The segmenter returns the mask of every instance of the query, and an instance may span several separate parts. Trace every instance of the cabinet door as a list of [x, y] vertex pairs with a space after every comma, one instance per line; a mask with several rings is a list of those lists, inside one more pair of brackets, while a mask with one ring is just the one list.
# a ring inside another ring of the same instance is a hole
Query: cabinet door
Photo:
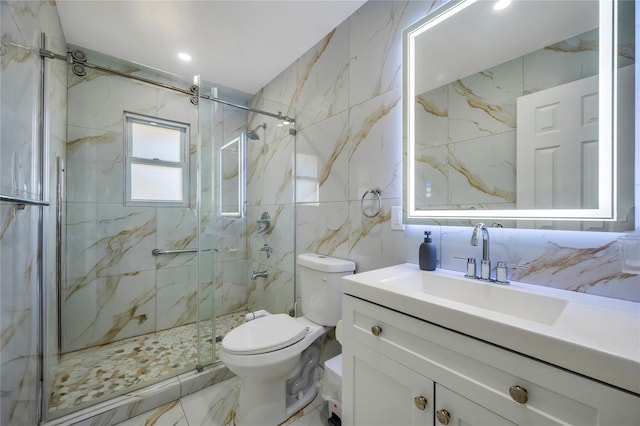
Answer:
[[343, 424], [350, 425], [383, 426], [433, 425], [433, 400], [434, 382], [393, 360], [354, 341], [345, 342], [343, 353]]
[[436, 401], [435, 402], [436, 417], [437, 421], [436, 424], [449, 425], [490, 426], [514, 426], [515, 424], [479, 405], [465, 398], [436, 383], [435, 388]]

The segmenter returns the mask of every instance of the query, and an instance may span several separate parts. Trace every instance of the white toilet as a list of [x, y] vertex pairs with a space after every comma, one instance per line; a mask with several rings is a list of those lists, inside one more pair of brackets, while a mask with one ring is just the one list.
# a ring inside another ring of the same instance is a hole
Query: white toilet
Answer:
[[297, 258], [303, 317], [293, 318], [285, 314], [266, 315], [247, 322], [234, 329], [224, 337], [219, 355], [220, 360], [233, 372], [243, 379], [235, 421], [236, 426], [279, 425], [314, 399], [317, 392], [312, 376], [320, 355], [321, 337], [341, 319], [342, 286], [340, 277], [354, 273], [355, 262], [314, 254], [301, 254]]

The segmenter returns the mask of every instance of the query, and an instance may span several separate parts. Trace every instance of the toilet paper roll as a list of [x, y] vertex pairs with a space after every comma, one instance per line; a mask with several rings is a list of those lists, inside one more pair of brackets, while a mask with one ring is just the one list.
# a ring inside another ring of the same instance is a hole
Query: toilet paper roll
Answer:
[[342, 346], [342, 320], [339, 320], [336, 325], [335, 336], [336, 334], [336, 339]]

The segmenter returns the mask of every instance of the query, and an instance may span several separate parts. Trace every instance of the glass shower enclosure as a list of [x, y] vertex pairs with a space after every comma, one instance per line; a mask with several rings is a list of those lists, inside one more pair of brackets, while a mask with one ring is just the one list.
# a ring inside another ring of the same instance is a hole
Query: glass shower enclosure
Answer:
[[[200, 129], [198, 106], [193, 104], [189, 95], [134, 79], [130, 75], [166, 83], [174, 83], [165, 77], [91, 51], [86, 57], [99, 68], [69, 65], [67, 75], [67, 98], [66, 145], [63, 157], [62, 239], [64, 243], [61, 259], [63, 278], [59, 286], [58, 356], [55, 374], [50, 375], [50, 393], [45, 389], [48, 416], [53, 418], [160, 381], [213, 361], [212, 340], [215, 317], [211, 275], [200, 271], [198, 266], [216, 255], [210, 247], [200, 247], [200, 229], [210, 217], [214, 207], [201, 202], [204, 198], [198, 186], [198, 172], [211, 173], [199, 167]], [[200, 345], [210, 347], [201, 361]], [[168, 197], [170, 186], [175, 188]]]
[[[197, 86], [160, 72], [94, 52], [85, 52], [43, 35], [38, 46], [29, 46], [16, 28], [4, 27], [2, 44], [2, 118], [0, 232], [1, 253], [2, 351], [0, 370], [2, 377], [2, 424], [34, 424], [66, 416], [120, 396], [119, 402], [136, 391], [176, 377], [188, 376], [217, 362], [216, 344], [252, 310], [267, 309], [274, 313], [293, 311], [295, 298], [295, 184], [294, 180], [295, 144], [294, 109], [257, 97], [252, 99], [225, 88], [217, 88], [204, 82]], [[156, 135], [162, 149], [144, 138], [145, 133]], [[269, 226], [259, 232], [258, 222], [268, 215]], [[252, 281], [253, 270], [265, 273]], [[173, 184], [170, 197], [164, 189]]]
[[[51, 39], [45, 42], [52, 55], [43, 59], [47, 77], [43, 89], [66, 93], [66, 100], [47, 102], [42, 114], [48, 131], [44, 162], [51, 165], [40, 171], [38, 162], [22, 162], [23, 153], [15, 154], [14, 174], [1, 182], [30, 177], [40, 182], [26, 182], [35, 192], [20, 195], [47, 198], [53, 202], [29, 213], [36, 224], [42, 219], [42, 241], [38, 241], [36, 226], [23, 235], [46, 254], [38, 258], [48, 278], [42, 277], [41, 316], [29, 322], [37, 334], [28, 338], [42, 341], [43, 368], [43, 420], [54, 419], [191, 371], [199, 371], [217, 361], [216, 344], [252, 310], [267, 309], [275, 313], [293, 311], [294, 299], [295, 191], [293, 180], [295, 142], [294, 119], [272, 111], [285, 111], [295, 116], [288, 107], [262, 100], [258, 102], [266, 111], [245, 106], [247, 98], [238, 100], [237, 93], [205, 83], [192, 86], [171, 76], [95, 52], [85, 52]], [[272, 219], [268, 231], [257, 233], [257, 220], [267, 211]], [[24, 127], [37, 128], [38, 115], [28, 112], [20, 119], [33, 120]], [[3, 233], [3, 248], [8, 239], [17, 240], [18, 227]], [[268, 271], [267, 277], [251, 280], [251, 270]], [[36, 189], [50, 184], [59, 190], [41, 193]], [[270, 179], [281, 191], [268, 191], [265, 181]], [[3, 203], [3, 218], [17, 214]], [[10, 269], [5, 263], [13, 258], [3, 252], [3, 274]], [[3, 73], [3, 97], [11, 76]], [[33, 86], [34, 109], [38, 104], [37, 85]], [[3, 300], [10, 291], [3, 279]], [[36, 137], [24, 144], [34, 147]], [[30, 150], [23, 155], [36, 158]], [[167, 186], [175, 188], [168, 197]], [[29, 171], [19, 172], [21, 164]]]

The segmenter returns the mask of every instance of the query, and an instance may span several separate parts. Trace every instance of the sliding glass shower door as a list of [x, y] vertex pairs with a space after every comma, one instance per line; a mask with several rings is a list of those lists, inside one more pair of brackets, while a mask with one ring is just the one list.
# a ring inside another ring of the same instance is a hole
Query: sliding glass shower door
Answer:
[[[222, 118], [218, 113], [217, 106], [211, 102], [198, 99], [198, 129], [199, 137], [197, 143], [198, 159], [197, 181], [198, 235], [200, 249], [198, 253], [198, 278], [197, 347], [197, 366], [199, 370], [205, 366], [213, 363], [216, 359], [215, 348], [216, 340], [215, 277], [219, 249], [216, 239], [218, 224], [216, 211], [215, 182], [215, 154], [216, 129], [220, 127]], [[208, 90], [201, 87], [200, 91]]]
[[[67, 116], [64, 179], [64, 210], [62, 267], [65, 272], [60, 288], [59, 362], [45, 391], [49, 393], [48, 418], [54, 418], [194, 369], [198, 364], [198, 313], [213, 295], [199, 288], [200, 262], [208, 263], [206, 258], [200, 259], [200, 231], [208, 218], [200, 216], [198, 178], [200, 171], [198, 143], [200, 128], [198, 107], [192, 103], [189, 95], [89, 67], [82, 69], [69, 65], [67, 73]], [[166, 82], [167, 78], [96, 53], [88, 53], [88, 60], [109, 69]], [[169, 198], [165, 188], [174, 187]], [[210, 249], [205, 256], [215, 256]]]

